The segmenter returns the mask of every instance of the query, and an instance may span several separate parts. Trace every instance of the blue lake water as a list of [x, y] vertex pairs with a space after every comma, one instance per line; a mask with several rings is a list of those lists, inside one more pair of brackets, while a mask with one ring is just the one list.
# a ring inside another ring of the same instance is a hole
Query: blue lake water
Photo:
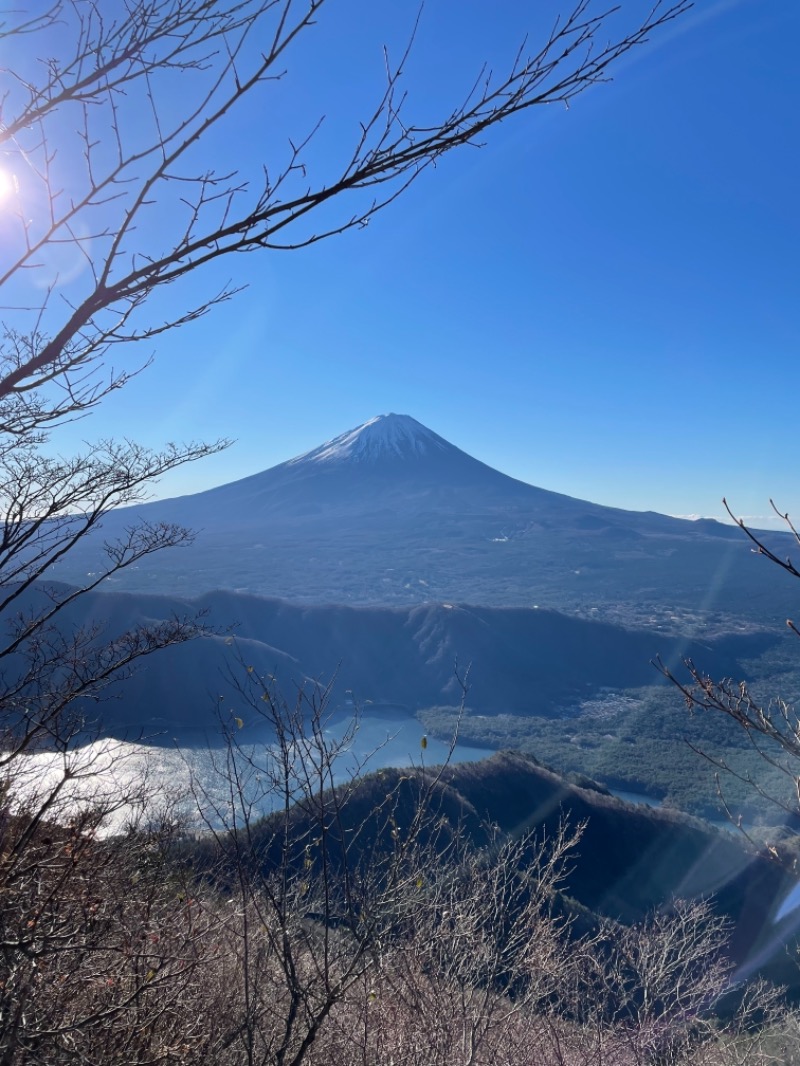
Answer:
[[[23, 756], [15, 762], [15, 785], [20, 795], [33, 801], [57, 787], [66, 804], [61, 816], [68, 816], [74, 805], [108, 801], [120, 804], [105, 831], [117, 831], [137, 809], [137, 785], [146, 778], [148, 795], [157, 807], [170, 804], [190, 824], [203, 824], [197, 813], [198, 802], [205, 810], [208, 820], [217, 825], [227, 817], [231, 792], [226, 774], [227, 748], [212, 737], [207, 745], [162, 744], [158, 746], [114, 740], [100, 740], [67, 753], [41, 752]], [[433, 766], [450, 758], [453, 763], [479, 760], [493, 754], [492, 750], [456, 744], [451, 753], [450, 745], [429, 737], [422, 746], [424, 730], [414, 717], [398, 713], [367, 714], [333, 760], [333, 779], [337, 781], [389, 767]], [[261, 735], [242, 733], [239, 765], [249, 801], [254, 802], [254, 814], [266, 813], [275, 803], [275, 794], [269, 785], [275, 765], [274, 733], [263, 731]], [[346, 735], [352, 720], [340, 718], [328, 722], [323, 737], [334, 751]], [[296, 748], [292, 757], [300, 759], [300, 748]]]

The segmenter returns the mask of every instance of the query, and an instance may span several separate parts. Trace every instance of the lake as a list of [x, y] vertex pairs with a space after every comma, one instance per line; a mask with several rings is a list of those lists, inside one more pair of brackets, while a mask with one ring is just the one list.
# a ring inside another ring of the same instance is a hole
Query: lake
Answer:
[[[218, 740], [205, 745], [178, 743], [157, 745], [102, 739], [64, 753], [45, 751], [19, 757], [14, 763], [15, 791], [31, 797], [44, 794], [58, 784], [68, 770], [70, 779], [63, 792], [69, 805], [96, 801], [117, 803], [118, 808], [107, 822], [106, 832], [118, 831], [139, 807], [137, 796], [144, 782], [148, 796], [157, 797], [157, 807], [173, 806], [189, 825], [219, 824], [229, 809], [229, 789], [225, 773], [228, 749]], [[352, 740], [335, 756], [334, 779], [339, 782], [355, 775], [385, 768], [441, 764], [449, 757], [453, 763], [477, 761], [495, 753], [490, 749], [456, 744], [451, 753], [449, 744], [426, 736], [417, 720], [405, 713], [376, 713], [362, 716]], [[273, 804], [267, 785], [274, 737], [264, 729], [259, 735], [242, 734], [241, 753], [250, 764], [245, 775], [248, 800], [255, 804], [256, 813], [267, 813]], [[340, 716], [326, 723], [323, 736], [335, 748], [341, 744], [353, 719]]]

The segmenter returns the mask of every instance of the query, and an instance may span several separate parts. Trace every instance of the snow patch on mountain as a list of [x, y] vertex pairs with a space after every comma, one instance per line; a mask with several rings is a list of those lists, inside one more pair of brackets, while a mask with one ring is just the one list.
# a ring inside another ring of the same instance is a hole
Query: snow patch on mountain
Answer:
[[436, 451], [446, 451], [450, 446], [443, 439], [410, 416], [391, 413], [374, 417], [360, 426], [338, 436], [316, 448], [289, 461], [288, 466], [303, 463], [325, 463], [345, 461], [374, 462], [387, 457], [404, 459], [421, 457]]

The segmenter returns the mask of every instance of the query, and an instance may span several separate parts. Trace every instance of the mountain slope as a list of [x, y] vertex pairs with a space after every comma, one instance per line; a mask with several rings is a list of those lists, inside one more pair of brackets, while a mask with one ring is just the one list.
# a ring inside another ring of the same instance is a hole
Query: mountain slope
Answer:
[[101, 535], [80, 544], [54, 576], [76, 582], [97, 568], [100, 537], [113, 538], [136, 520], [176, 522], [199, 531], [192, 547], [155, 556], [115, 578], [116, 587], [194, 595], [220, 586], [308, 602], [402, 605], [426, 602], [467, 602], [506, 606], [541, 606], [600, 616], [638, 626], [666, 624], [676, 612], [678, 627], [684, 626], [686, 612], [713, 612], [781, 622], [789, 605], [787, 587], [775, 570], [752, 556], [740, 530], [714, 522], [694, 523], [661, 515], [609, 508], [527, 485], [481, 463], [406, 415], [385, 415], [372, 420], [296, 458], [242, 480], [190, 496], [120, 510], [106, 517]]
[[510, 477], [473, 458], [409, 416], [390, 414], [379, 416], [303, 454], [255, 475], [199, 493], [135, 509], [143, 513], [196, 518], [205, 527], [223, 528], [266, 522], [278, 524], [317, 515], [346, 519], [391, 510], [406, 514], [447, 510], [457, 505], [487, 513], [519, 507], [557, 514], [626, 515], [622, 513], [534, 487]]
[[[609, 528], [627, 528], [641, 532], [687, 534], [696, 525], [652, 512], [631, 512], [599, 505], [526, 484], [480, 462], [406, 414], [380, 415], [301, 455], [252, 476], [192, 495], [159, 502], [125, 511], [182, 518], [193, 515], [207, 528], [283, 522], [316, 514], [352, 518], [397, 507], [398, 517], [425, 512], [446, 512], [458, 504], [463, 506], [460, 517], [469, 518], [473, 513], [512, 513], [516, 510], [536, 515], [544, 527], [559, 521], [592, 533]], [[735, 531], [719, 523], [705, 523], [705, 534], [729, 540]]]

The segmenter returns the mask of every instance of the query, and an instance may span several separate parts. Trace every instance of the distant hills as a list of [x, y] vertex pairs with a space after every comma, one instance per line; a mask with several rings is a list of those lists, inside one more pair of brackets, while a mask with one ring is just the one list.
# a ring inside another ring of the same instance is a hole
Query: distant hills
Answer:
[[137, 519], [176, 522], [198, 531], [194, 546], [153, 556], [114, 579], [114, 587], [194, 596], [218, 588], [236, 589], [300, 602], [398, 606], [437, 602], [553, 608], [631, 625], [687, 632], [699, 625], [731, 630], [743, 618], [781, 623], [790, 602], [790, 590], [773, 567], [753, 557], [740, 530], [713, 521], [691, 522], [650, 512], [640, 513], [606, 507], [527, 485], [480, 463], [407, 415], [382, 415], [296, 458], [242, 480], [192, 495], [121, 510], [107, 517], [100, 535], [79, 545], [52, 576], [76, 583], [99, 566], [100, 538], [112, 538]]

